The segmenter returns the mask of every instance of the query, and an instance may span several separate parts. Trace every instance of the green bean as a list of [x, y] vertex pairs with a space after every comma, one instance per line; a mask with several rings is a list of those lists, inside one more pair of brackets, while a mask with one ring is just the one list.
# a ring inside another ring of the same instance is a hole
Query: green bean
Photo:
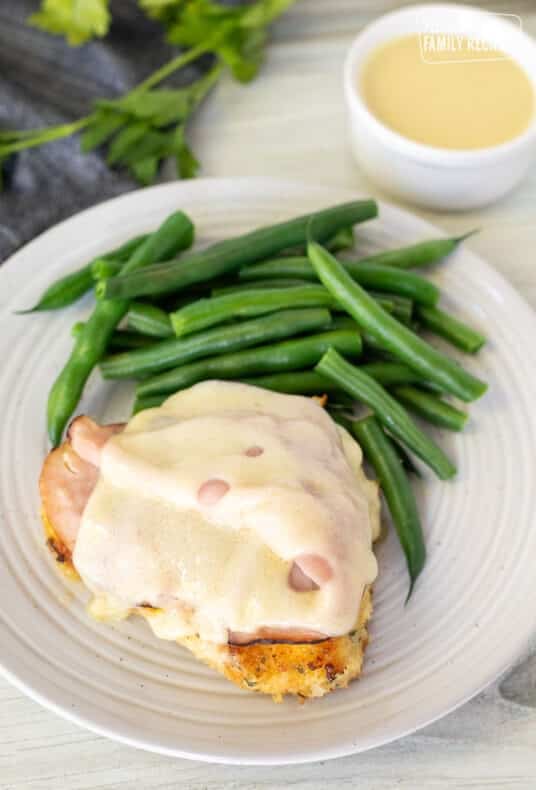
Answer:
[[[334, 253], [353, 248], [355, 243], [354, 232], [353, 226], [348, 226], [339, 230], [329, 239], [325, 243], [325, 248]], [[305, 254], [305, 246], [301, 245], [285, 249], [280, 254], [285, 257], [292, 257]]]
[[342, 315], [337, 314], [333, 316], [331, 329], [353, 329], [361, 334], [363, 343], [367, 352], [371, 352], [374, 357], [378, 357], [379, 361], [386, 362], [384, 361], [399, 362], [397, 357], [385, 350], [384, 345], [368, 332], [362, 332], [355, 320], [346, 314]]
[[149, 336], [123, 330], [117, 330], [112, 334], [106, 351], [115, 351], [120, 352], [129, 350], [149, 348], [155, 344], [155, 340]]
[[[282, 289], [300, 286], [313, 286], [319, 284], [311, 281], [289, 279], [281, 279], [255, 280], [250, 281], [234, 283], [225, 287], [216, 288], [212, 289], [211, 294], [214, 297], [226, 296], [230, 294], [242, 293], [246, 291], [257, 290], [265, 288], [277, 288]], [[370, 292], [378, 303], [382, 305], [388, 312], [391, 312], [399, 318], [399, 320], [407, 321], [411, 320], [413, 305], [412, 301], [406, 298], [393, 294], [386, 294], [374, 292]], [[336, 306], [334, 309], [341, 309]]]
[[346, 228], [342, 228], [326, 242], [326, 248], [331, 252], [341, 252], [344, 250], [348, 250], [353, 248], [355, 244], [355, 237], [353, 225], [350, 225]]
[[242, 379], [243, 383], [277, 392], [296, 395], [327, 394], [333, 392], [340, 392], [340, 387], [324, 377], [312, 370], [307, 370], [297, 371], [295, 370], [290, 372], [275, 373], [256, 377]]
[[447, 313], [437, 308], [422, 306], [417, 312], [417, 316], [423, 326], [440, 336], [467, 353], [476, 353], [485, 344], [486, 340], [485, 336], [469, 326]]
[[[123, 300], [115, 302], [98, 303], [87, 321], [81, 334], [76, 340], [69, 359], [54, 383], [48, 397], [47, 412], [48, 435], [53, 446], [57, 446], [61, 440], [64, 429], [78, 403], [86, 381], [94, 367], [104, 354], [115, 328], [127, 312], [129, 305], [128, 301]], [[150, 264], [155, 260], [161, 259], [172, 251], [176, 252], [180, 245], [189, 246], [193, 236], [193, 225], [183, 212], [176, 212], [166, 219], [163, 224], [138, 247], [124, 264], [122, 271], [126, 273]]]
[[245, 282], [268, 278], [297, 278], [308, 281], [314, 281], [318, 280], [314, 270], [307, 257], [303, 255], [299, 256], [279, 257], [244, 266], [238, 273], [239, 280]]
[[321, 285], [308, 284], [304, 286], [284, 289], [257, 289], [245, 292], [200, 300], [187, 305], [169, 316], [176, 337], [182, 337], [233, 319], [249, 318], [290, 308], [311, 307], [323, 307], [330, 308], [334, 306], [334, 300], [330, 293]]
[[333, 317], [332, 322], [332, 328], [343, 329], [353, 329], [361, 334], [361, 331], [356, 321], [345, 312], [344, 314], [339, 314]]
[[384, 251], [361, 259], [361, 263], [370, 263], [386, 265], [403, 269], [429, 266], [440, 261], [456, 249], [459, 244], [478, 231], [474, 229], [460, 236], [427, 240], [419, 243], [402, 248]]
[[[363, 342], [367, 350], [383, 360], [396, 360], [397, 358], [393, 355], [385, 351], [384, 345], [368, 332], [364, 332], [362, 335]], [[357, 329], [360, 331], [358, 326]]]
[[[332, 328], [345, 329], [353, 329], [361, 334], [364, 344], [372, 350], [381, 354], [382, 358], [390, 358], [395, 359], [384, 350], [375, 339], [372, 338], [369, 333], [362, 333], [357, 323], [345, 313], [337, 313], [333, 318]], [[390, 309], [388, 305], [386, 309], [385, 303], [380, 304], [384, 310], [389, 313]], [[339, 309], [343, 309], [340, 305]]]
[[415, 476], [420, 479], [422, 479], [422, 475], [420, 469], [418, 468], [410, 454], [403, 445], [396, 438], [391, 435], [389, 437], [398, 455], [404, 469], [407, 473]]
[[209, 283], [189, 288], [179, 294], [179, 296], [168, 295], [151, 299], [151, 303], [168, 313], [173, 312], [188, 304], [203, 298], [208, 298], [211, 294], [211, 288]]
[[361, 343], [359, 335], [351, 331], [329, 332], [324, 333], [245, 350], [230, 354], [208, 358], [192, 364], [176, 368], [139, 384], [136, 393], [139, 397], [164, 392], [171, 392], [188, 387], [202, 380], [211, 379], [241, 379], [256, 374], [278, 372], [310, 367], [318, 361], [329, 347], [337, 348], [349, 356], [358, 356], [361, 351]]
[[[380, 252], [360, 259], [351, 264], [357, 266], [362, 264], [381, 265], [403, 269], [424, 267], [439, 261], [455, 250], [457, 245], [478, 231], [472, 230], [461, 236], [429, 240], [405, 247]], [[284, 263], [281, 259], [277, 259], [278, 267], [275, 266], [275, 261], [266, 261], [276, 269], [280, 269], [280, 274], [275, 276], [304, 276], [296, 273], [303, 267], [303, 257], [297, 254], [289, 257], [290, 262], [287, 270], [288, 274], [284, 274], [285, 270]], [[243, 277], [247, 280], [247, 274], [257, 267], [247, 266], [242, 271]], [[325, 244], [325, 248], [332, 252], [337, 251]]]
[[456, 249], [458, 245], [477, 231], [472, 230], [460, 236], [427, 240], [413, 245], [384, 251], [364, 257], [355, 262], [357, 264], [376, 264], [405, 269], [426, 267], [439, 262]]
[[[320, 394], [342, 392], [341, 387], [320, 374], [312, 370], [296, 371], [280, 373], [246, 379], [242, 381], [250, 385], [289, 394]], [[417, 374], [406, 366], [397, 363], [378, 362], [359, 365], [360, 369], [385, 386], [405, 384], [418, 380]]]
[[122, 262], [102, 257], [94, 260], [91, 265], [91, 273], [93, 281], [97, 281], [115, 276], [119, 274], [122, 266]]
[[33, 307], [25, 310], [18, 311], [19, 314], [24, 314], [42, 311], [62, 309], [74, 303], [93, 288], [93, 279], [91, 273], [91, 264], [86, 264], [85, 266], [57, 280], [43, 292], [38, 301]]
[[168, 314], [156, 306], [139, 302], [132, 302], [129, 308], [127, 319], [127, 324], [129, 328], [139, 333], [153, 337], [164, 338], [173, 336], [173, 331]]
[[345, 391], [370, 408], [382, 424], [386, 427], [430, 467], [440, 479], [448, 479], [455, 475], [457, 469], [439, 447], [425, 434], [421, 431], [403, 407], [376, 381], [357, 367], [350, 364], [334, 349], [330, 349], [322, 358], [315, 369], [322, 375], [328, 377]]
[[[268, 288], [288, 288], [300, 286], [315, 285], [315, 282], [308, 280], [301, 280], [289, 278], [283, 278], [279, 279], [275, 279], [244, 281], [246, 282], [236, 282], [226, 286], [211, 289], [211, 295], [214, 297], [226, 296], [230, 294], [239, 293], [246, 291]], [[413, 312], [413, 302], [408, 298], [395, 294], [369, 291], [376, 301], [400, 320], [407, 322], [411, 320]], [[185, 306], [182, 302], [180, 306]]]
[[396, 362], [382, 361], [368, 363], [360, 366], [360, 369], [379, 383], [387, 388], [396, 385], [414, 383], [420, 380], [420, 376], [413, 370], [407, 366]]
[[[362, 339], [368, 359], [372, 362], [385, 362], [401, 364], [399, 358], [393, 354], [386, 351], [384, 345], [368, 332], [361, 332], [359, 327], [353, 319], [348, 320], [347, 316], [344, 317], [337, 315], [333, 317], [332, 328], [343, 329], [348, 329], [353, 328], [361, 334]], [[421, 381], [422, 377], [415, 371], [413, 371], [416, 378], [412, 381]]]
[[138, 378], [219, 353], [226, 353], [260, 344], [267, 341], [280, 339], [303, 332], [322, 329], [330, 325], [330, 313], [324, 309], [301, 309], [284, 311], [228, 326], [215, 328], [184, 338], [175, 338], [164, 340], [145, 350], [116, 355], [103, 360], [100, 367], [104, 378]]
[[366, 458], [374, 469], [378, 478], [390, 512], [392, 520], [405, 556], [410, 580], [410, 587], [406, 601], [410, 597], [417, 578], [424, 567], [426, 552], [423, 533], [414, 493], [405, 473], [397, 452], [392, 443], [373, 416], [352, 423], [352, 431], [360, 445]]
[[[122, 330], [116, 330], [112, 335], [109, 341], [108, 350], [121, 350], [139, 348], [144, 348], [154, 343], [153, 339], [147, 336]], [[74, 339], [78, 338], [81, 334], [85, 325], [85, 322], [76, 322], [71, 329], [71, 334]]]
[[150, 274], [134, 273], [126, 277], [116, 277], [97, 283], [97, 295], [105, 299], [130, 298], [142, 295], [152, 295], [181, 290], [194, 283], [204, 282], [237, 270], [243, 265], [257, 261], [279, 252], [287, 247], [305, 242], [310, 221], [314, 216], [316, 237], [324, 240], [343, 227], [372, 218], [377, 215], [377, 204], [372, 199], [340, 205], [268, 227], [261, 228], [242, 236], [220, 242], [203, 251], [186, 256], [180, 261], [174, 260], [151, 268]]
[[424, 392], [412, 386], [398, 386], [393, 391], [393, 395], [407, 408], [434, 425], [454, 431], [462, 431], [468, 418], [467, 413], [455, 408], [440, 398], [430, 393]]
[[321, 280], [337, 300], [354, 319], [362, 331], [366, 332], [376, 339], [382, 347], [422, 375], [424, 379], [437, 384], [445, 391], [466, 401], [475, 400], [486, 391], [487, 385], [466, 371], [454, 361], [431, 346], [387, 313], [366, 292], [358, 283], [354, 282], [341, 264], [328, 252], [315, 242], [311, 242], [308, 246], [309, 256]]
[[361, 334], [364, 345], [372, 351], [378, 353], [384, 361], [385, 358], [390, 356], [383, 346], [370, 333], [362, 331], [356, 321], [346, 313], [333, 316], [332, 323], [332, 328], [339, 329], [353, 329]]
[[[364, 354], [367, 364], [393, 364], [400, 365], [411, 370], [413, 377], [405, 382], [398, 382], [399, 383], [417, 383], [424, 388], [429, 389], [434, 392], [445, 393], [437, 386], [422, 378], [416, 371], [400, 361], [400, 359], [385, 351], [377, 345], [376, 340], [370, 345], [371, 336], [366, 332], [361, 335], [364, 348]], [[340, 327], [336, 321], [331, 322], [336, 325], [336, 328], [345, 328], [343, 323]], [[387, 386], [393, 386], [396, 382], [392, 383]]]
[[142, 397], [137, 397], [135, 400], [132, 411], [132, 416], [146, 409], [159, 407], [170, 395], [169, 394], [157, 394], [152, 396]]
[[[427, 380], [423, 380], [422, 375], [418, 373], [407, 365], [400, 363], [399, 359], [394, 355], [386, 351], [383, 347], [370, 333], [365, 332], [361, 334], [364, 347], [367, 354], [367, 359], [370, 364], [378, 364], [401, 365], [412, 373], [412, 377], [408, 376], [406, 381], [385, 381], [387, 387], [397, 383], [417, 383], [421, 386], [434, 392], [443, 394], [444, 390], [438, 385]], [[332, 324], [334, 328], [351, 328], [351, 324], [346, 324], [343, 319], [334, 318]], [[353, 321], [356, 331], [360, 331], [358, 326]]]
[[409, 325], [411, 323], [413, 314], [413, 301], [405, 297], [388, 292], [379, 292], [368, 290], [369, 294], [374, 298], [376, 302], [400, 321]]
[[288, 278], [274, 279], [259, 280], [244, 282], [234, 282], [226, 286], [212, 288], [211, 293], [213, 297], [225, 296], [230, 294], [237, 293], [264, 288], [285, 288], [315, 284], [308, 280], [303, 280]]
[[[96, 258], [92, 264], [92, 271], [93, 279], [97, 281], [107, 279], [119, 275], [121, 268], [121, 262], [112, 259]], [[208, 289], [206, 286], [194, 289], [189, 289], [189, 292], [199, 294], [202, 292], [206, 293]]]
[[139, 236], [132, 239], [121, 246], [91, 261], [79, 269], [57, 280], [46, 289], [35, 306], [27, 310], [18, 311], [19, 315], [40, 311], [61, 309], [75, 302], [94, 286], [92, 272], [95, 260], [112, 261], [122, 262], [145, 240], [146, 236]]
[[[408, 298], [418, 303], [429, 305], [435, 305], [440, 297], [439, 289], [432, 283], [418, 275], [393, 267], [356, 262], [345, 261], [340, 263], [352, 278], [365, 288], [391, 292]], [[271, 277], [280, 278], [285, 276], [307, 280], [317, 280], [318, 276], [308, 258], [290, 258], [286, 259], [277, 259], [243, 268], [239, 273], [239, 279], [250, 281], [255, 279]]]
[[71, 335], [73, 339], [76, 339], [80, 335], [83, 330], [85, 323], [82, 321], [77, 321], [71, 328]]
[[342, 251], [353, 248], [355, 243], [355, 238], [353, 225], [352, 226], [344, 227], [337, 231], [326, 243], [326, 248], [333, 253]]

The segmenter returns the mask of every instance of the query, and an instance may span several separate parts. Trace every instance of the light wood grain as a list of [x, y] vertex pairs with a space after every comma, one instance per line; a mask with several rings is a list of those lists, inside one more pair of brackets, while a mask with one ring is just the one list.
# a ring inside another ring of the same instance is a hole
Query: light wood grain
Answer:
[[[358, 788], [362, 790], [435, 790], [445, 788], [534, 790], [536, 784], [536, 662], [533, 645], [526, 662], [504, 680], [502, 687], [498, 683], [455, 712], [417, 734], [366, 754], [324, 763], [278, 768], [239, 768], [175, 760], [132, 750], [80, 729], [39, 707], [5, 682], [0, 680], [0, 790], [137, 790], [283, 788], [322, 790], [326, 788]], [[302, 0], [275, 29], [275, 40], [262, 76], [251, 86], [242, 87], [226, 82], [206, 105], [192, 133], [198, 150], [203, 152], [204, 176], [262, 175], [293, 178], [353, 188], [357, 191], [383, 197], [358, 171], [346, 147], [341, 71], [346, 48], [360, 27], [382, 11], [408, 4], [389, 0]], [[484, 229], [469, 245], [504, 274], [536, 308], [536, 170], [515, 193], [488, 209], [463, 215], [416, 212], [448, 230], [464, 230], [476, 226]], [[521, 15], [525, 29], [536, 34], [536, 10], [533, 0], [520, 0], [516, 3], [496, 0], [479, 5]]]

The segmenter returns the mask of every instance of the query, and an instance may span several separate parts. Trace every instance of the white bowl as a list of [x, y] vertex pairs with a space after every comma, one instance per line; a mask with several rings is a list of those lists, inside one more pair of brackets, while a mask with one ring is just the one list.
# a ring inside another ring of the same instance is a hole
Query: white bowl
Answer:
[[425, 145], [409, 140], [381, 123], [369, 110], [360, 92], [362, 68], [370, 53], [380, 45], [399, 36], [431, 30], [482, 37], [483, 30], [491, 30], [500, 44], [500, 49], [514, 58], [525, 71], [536, 92], [536, 43], [514, 25], [508, 15], [494, 15], [476, 8], [451, 4], [413, 6], [387, 14], [366, 27], [356, 38], [347, 56], [344, 73], [345, 95], [349, 112], [351, 147], [358, 164], [369, 177], [385, 190], [399, 198], [430, 208], [448, 210], [464, 210], [484, 205], [498, 199], [512, 189], [525, 175], [536, 159], [536, 113], [527, 129], [512, 140], [496, 146], [473, 150], [452, 150]]

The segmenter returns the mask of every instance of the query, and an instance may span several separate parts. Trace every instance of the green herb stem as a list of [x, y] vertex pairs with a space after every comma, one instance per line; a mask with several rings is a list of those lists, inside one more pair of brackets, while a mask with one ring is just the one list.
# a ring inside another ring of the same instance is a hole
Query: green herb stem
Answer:
[[174, 72], [195, 60], [211, 50], [211, 41], [209, 40], [180, 54], [169, 61], [153, 73], [145, 80], [135, 87], [131, 93], [143, 93], [152, 88], [174, 73]]
[[[5, 145], [0, 145], [0, 157], [4, 157], [20, 151], [68, 137], [86, 127], [91, 121], [94, 115], [88, 115], [72, 123], [47, 128], [30, 132], [27, 137]], [[35, 136], [31, 136], [32, 132]]]

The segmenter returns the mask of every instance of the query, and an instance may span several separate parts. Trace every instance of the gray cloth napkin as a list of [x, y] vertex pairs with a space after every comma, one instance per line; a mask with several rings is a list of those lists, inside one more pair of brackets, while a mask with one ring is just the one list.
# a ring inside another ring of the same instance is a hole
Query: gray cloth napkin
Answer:
[[[71, 49], [60, 37], [54, 37], [28, 26], [25, 19], [39, 6], [38, 0], [0, 0], [0, 128], [33, 128], [72, 121], [89, 111], [92, 99], [99, 97], [114, 97], [126, 91], [171, 57], [173, 50], [165, 44], [161, 28], [143, 15], [134, 0], [118, 0], [112, 3], [113, 22], [110, 34], [105, 40], [92, 42], [81, 47]], [[99, 152], [83, 156], [76, 137], [18, 154], [14, 163], [8, 188], [0, 193], [0, 261], [48, 227], [87, 207], [137, 187], [128, 176], [108, 169]]]

